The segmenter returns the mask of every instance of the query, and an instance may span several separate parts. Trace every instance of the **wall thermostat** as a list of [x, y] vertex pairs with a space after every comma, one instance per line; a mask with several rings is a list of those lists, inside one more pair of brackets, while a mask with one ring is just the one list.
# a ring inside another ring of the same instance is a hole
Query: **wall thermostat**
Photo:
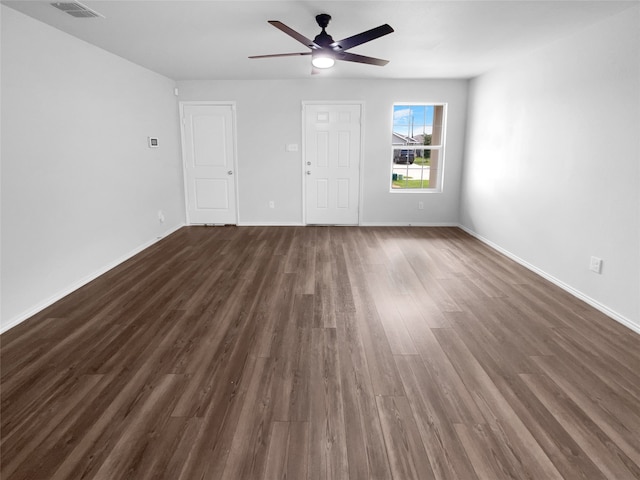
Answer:
[[148, 146], [151, 148], [156, 148], [159, 146], [158, 139], [157, 137], [148, 137]]

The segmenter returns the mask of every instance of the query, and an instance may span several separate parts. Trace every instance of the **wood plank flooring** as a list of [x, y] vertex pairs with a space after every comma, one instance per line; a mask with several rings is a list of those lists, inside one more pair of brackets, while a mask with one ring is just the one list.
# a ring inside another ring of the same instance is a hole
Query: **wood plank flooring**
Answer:
[[261, 227], [188, 227], [182, 229], [1, 336], [1, 478], [7, 480], [108, 479], [230, 480], [515, 479], [640, 479], [640, 336], [455, 228]]

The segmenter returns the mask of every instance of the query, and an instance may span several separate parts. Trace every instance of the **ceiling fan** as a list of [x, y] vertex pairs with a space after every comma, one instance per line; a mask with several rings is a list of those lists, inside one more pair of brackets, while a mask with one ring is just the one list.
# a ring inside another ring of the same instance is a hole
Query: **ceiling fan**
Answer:
[[382, 66], [386, 65], [389, 61], [347, 52], [351, 48], [373, 40], [393, 32], [393, 28], [386, 24], [335, 42], [332, 37], [325, 30], [331, 20], [331, 16], [327, 14], [320, 14], [315, 17], [321, 31], [313, 40], [306, 37], [280, 22], [272, 19], [269, 23], [312, 50], [308, 52], [275, 54], [251, 56], [248, 58], [267, 58], [291, 56], [303, 56], [312, 55], [312, 74], [317, 74], [319, 70], [332, 67], [337, 60]]

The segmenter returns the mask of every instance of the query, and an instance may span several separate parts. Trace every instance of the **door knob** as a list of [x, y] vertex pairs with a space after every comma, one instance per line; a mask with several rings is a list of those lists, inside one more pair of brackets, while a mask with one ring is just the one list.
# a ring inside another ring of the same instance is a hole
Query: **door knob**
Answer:
[[307, 165], [310, 166], [311, 164], [310, 160], [309, 162], [308, 160]]
[[311, 171], [307, 171], [306, 173], [307, 175], [311, 175]]
[[227, 175], [232, 175], [233, 173], [232, 169], [231, 171], [230, 169], [227, 173], [229, 174]]

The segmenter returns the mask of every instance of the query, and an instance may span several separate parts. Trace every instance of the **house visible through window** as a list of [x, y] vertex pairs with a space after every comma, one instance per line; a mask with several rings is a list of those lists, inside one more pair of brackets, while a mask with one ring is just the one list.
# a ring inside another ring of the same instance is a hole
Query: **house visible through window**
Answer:
[[417, 190], [440, 191], [444, 156], [444, 133], [446, 104], [394, 104], [393, 113], [392, 148], [392, 162], [391, 187], [392, 191], [413, 191]]

